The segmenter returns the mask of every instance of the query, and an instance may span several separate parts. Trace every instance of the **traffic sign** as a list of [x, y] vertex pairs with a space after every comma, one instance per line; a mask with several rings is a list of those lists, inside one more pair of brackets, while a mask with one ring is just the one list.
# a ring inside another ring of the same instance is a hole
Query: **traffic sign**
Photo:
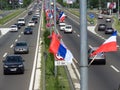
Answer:
[[90, 18], [94, 18], [95, 17], [94, 14], [91, 13], [89, 14]]

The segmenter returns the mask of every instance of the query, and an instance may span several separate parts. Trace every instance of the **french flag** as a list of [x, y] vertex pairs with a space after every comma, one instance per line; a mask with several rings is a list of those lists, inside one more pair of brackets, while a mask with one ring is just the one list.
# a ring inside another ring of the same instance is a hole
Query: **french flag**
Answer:
[[71, 51], [67, 49], [60, 41], [57, 36], [59, 36], [53, 32], [52, 34], [52, 38], [49, 48], [49, 52], [53, 53], [57, 60], [64, 60], [70, 63], [72, 63], [73, 56], [71, 52], [69, 52]]
[[64, 12], [62, 12], [59, 14], [59, 18], [60, 22], [64, 22], [66, 16]]
[[116, 39], [117, 35], [117, 31], [114, 31], [111, 37], [108, 38], [100, 47], [91, 54], [91, 56], [96, 55], [99, 53], [104, 52], [105, 52], [117, 51], [117, 40]]

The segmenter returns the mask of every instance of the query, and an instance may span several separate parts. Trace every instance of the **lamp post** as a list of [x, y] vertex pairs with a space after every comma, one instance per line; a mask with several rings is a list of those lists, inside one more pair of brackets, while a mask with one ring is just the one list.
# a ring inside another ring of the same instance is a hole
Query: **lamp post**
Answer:
[[119, 18], [119, 0], [118, 1], [118, 20]]

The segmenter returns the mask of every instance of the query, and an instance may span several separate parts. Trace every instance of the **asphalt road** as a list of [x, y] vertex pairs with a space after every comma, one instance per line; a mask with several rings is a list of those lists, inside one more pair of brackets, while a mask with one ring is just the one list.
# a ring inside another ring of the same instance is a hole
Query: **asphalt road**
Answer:
[[[112, 52], [106, 53], [106, 57], [107, 63], [106, 65], [93, 65], [89, 67], [88, 72], [88, 77], [89, 81], [88, 79], [89, 90], [113, 90], [117, 89], [120, 83], [120, 62], [119, 57], [120, 59], [120, 54], [119, 47], [117, 52]], [[80, 30], [79, 28], [80, 26], [76, 19], [73, 18], [77, 18], [70, 15], [68, 14], [67, 13], [68, 17], [66, 20], [66, 23], [69, 24], [71, 24], [73, 27], [73, 33], [71, 34], [67, 34], [62, 31], [61, 31], [58, 29], [66, 46], [70, 49], [74, 56], [77, 61], [79, 62], [80, 58]], [[97, 34], [94, 34], [89, 31], [88, 32], [88, 45], [95, 46], [99, 46], [111, 35], [106, 35], [102, 33], [104, 32], [97, 32]], [[118, 46], [120, 44], [119, 37], [120, 39], [119, 35], [117, 38], [118, 42]], [[104, 22], [105, 24], [105, 19], [102, 20], [97, 23], [102, 23]], [[111, 26], [110, 22], [109, 24], [106, 25]], [[70, 16], [72, 17], [70, 19], [69, 15]], [[96, 28], [97, 30], [97, 27]], [[79, 67], [78, 68], [79, 70]]]
[[[38, 29], [39, 23], [34, 26], [36, 27], [33, 27], [33, 34], [31, 35], [25, 35], [24, 36], [23, 31], [25, 27], [24, 25], [18, 32], [8, 32], [7, 34], [0, 38], [0, 61], [1, 59], [0, 66], [0, 73], [1, 71], [0, 75], [1, 79], [0, 77], [0, 90], [28, 90], [30, 82], [30, 81], [33, 65], [35, 53], [36, 43], [37, 43]], [[30, 51], [29, 49], [29, 54], [22, 54], [23, 59], [24, 57], [25, 63], [25, 73], [23, 74], [5, 75], [3, 75], [3, 65], [2, 60], [4, 60], [5, 56], [9, 54], [14, 54], [13, 50], [15, 42], [17, 42], [18, 41], [26, 41], [28, 43], [29, 47]], [[33, 16], [27, 16], [25, 17], [27, 24], [30, 19], [31, 21], [31, 17]]]

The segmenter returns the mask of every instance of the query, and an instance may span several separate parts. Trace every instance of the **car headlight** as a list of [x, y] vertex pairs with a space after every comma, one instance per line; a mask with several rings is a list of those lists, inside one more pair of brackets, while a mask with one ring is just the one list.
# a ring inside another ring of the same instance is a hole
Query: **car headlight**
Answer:
[[19, 67], [23, 67], [22, 63], [21, 65], [17, 66]]
[[6, 68], [8, 68], [8, 66], [6, 65], [3, 66]]

